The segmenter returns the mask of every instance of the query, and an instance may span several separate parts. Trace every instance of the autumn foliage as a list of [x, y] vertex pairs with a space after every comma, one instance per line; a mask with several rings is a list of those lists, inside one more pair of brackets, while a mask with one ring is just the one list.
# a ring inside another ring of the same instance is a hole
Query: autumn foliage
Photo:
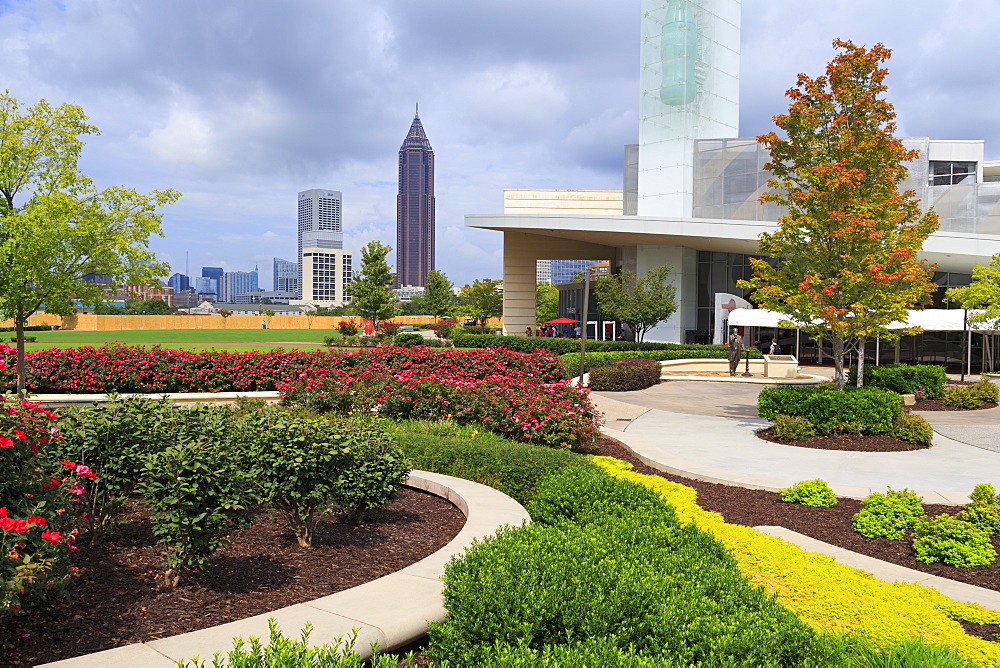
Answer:
[[755, 290], [752, 298], [763, 307], [786, 315], [809, 334], [832, 336], [838, 388], [843, 385], [843, 358], [847, 352], [862, 347], [866, 337], [879, 335], [890, 338], [895, 334], [884, 328], [892, 322], [905, 320], [909, 308], [930, 301], [932, 270], [918, 258], [923, 241], [938, 228], [937, 216], [932, 210], [923, 214], [913, 191], [898, 191], [907, 173], [906, 162], [919, 158], [918, 152], [907, 150], [895, 135], [894, 108], [883, 97], [888, 70], [881, 66], [892, 53], [880, 43], [868, 50], [838, 39], [833, 46], [842, 52], [828, 64], [826, 75], [812, 78], [800, 73], [795, 87], [785, 93], [792, 101], [787, 112], [772, 119], [785, 136], [773, 132], [756, 137], [771, 152], [769, 189], [760, 199], [788, 207], [775, 232], [761, 234], [760, 251], [776, 259], [774, 263], [752, 258], [754, 276], [740, 286]]

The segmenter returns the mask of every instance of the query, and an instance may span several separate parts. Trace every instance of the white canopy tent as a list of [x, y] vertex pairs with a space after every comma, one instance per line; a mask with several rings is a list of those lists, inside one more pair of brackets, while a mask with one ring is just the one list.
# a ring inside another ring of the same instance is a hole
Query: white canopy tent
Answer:
[[[967, 372], [971, 372], [972, 331], [984, 334], [997, 334], [998, 330], [986, 324], [968, 322], [966, 315], [979, 314], [983, 311], [956, 309], [927, 309], [925, 310], [909, 310], [906, 322], [895, 322], [889, 325], [887, 329], [901, 329], [918, 326], [927, 332], [946, 332], [950, 331], [967, 332], [963, 364]], [[791, 320], [787, 315], [764, 309], [733, 309], [729, 315], [727, 326], [754, 327], [796, 329], [796, 357], [799, 353], [799, 328], [794, 325], [788, 327], [778, 324], [782, 321], [787, 322]], [[876, 364], [879, 363], [878, 347], [876, 344]]]

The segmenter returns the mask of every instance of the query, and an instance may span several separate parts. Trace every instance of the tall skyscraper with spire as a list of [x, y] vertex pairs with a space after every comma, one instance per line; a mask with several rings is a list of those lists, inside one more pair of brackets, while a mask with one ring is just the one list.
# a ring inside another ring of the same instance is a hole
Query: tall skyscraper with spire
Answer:
[[435, 209], [434, 186], [434, 154], [419, 118], [418, 106], [408, 133], [399, 151], [399, 182], [397, 200], [397, 257], [396, 286], [424, 286], [428, 272], [435, 268]]

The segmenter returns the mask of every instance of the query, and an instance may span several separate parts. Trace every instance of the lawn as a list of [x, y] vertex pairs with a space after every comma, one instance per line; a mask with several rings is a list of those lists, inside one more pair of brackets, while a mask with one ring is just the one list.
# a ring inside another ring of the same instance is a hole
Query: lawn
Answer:
[[[243, 344], [234, 348], [222, 346], [226, 349], [244, 350], [248, 344], [322, 344], [324, 336], [340, 336], [335, 331], [326, 329], [172, 329], [168, 330], [75, 331], [28, 331], [26, 335], [36, 337], [39, 345], [30, 347], [36, 349], [44, 346], [39, 344], [57, 344], [61, 347], [81, 345], [100, 345], [114, 342], [130, 344], [161, 344], [188, 349], [204, 349], [206, 344]], [[188, 346], [172, 346], [175, 344], [195, 344], [200, 347]]]

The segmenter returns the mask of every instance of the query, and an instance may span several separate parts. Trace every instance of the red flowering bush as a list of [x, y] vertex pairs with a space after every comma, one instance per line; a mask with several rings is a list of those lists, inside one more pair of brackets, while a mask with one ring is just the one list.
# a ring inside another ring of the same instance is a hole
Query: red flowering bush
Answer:
[[393, 419], [452, 419], [458, 422], [482, 424], [496, 433], [515, 440], [557, 447], [570, 447], [593, 439], [597, 433], [598, 419], [586, 391], [562, 382], [559, 361], [549, 352], [518, 353], [499, 349], [486, 349], [463, 351], [441, 351], [425, 349], [382, 348], [345, 356], [340, 369], [317, 367], [280, 386], [285, 405], [302, 406], [319, 412], [366, 413], [373, 411]]
[[354, 336], [358, 334], [358, 326], [352, 321], [338, 321], [338, 331], [343, 336]]
[[[76, 498], [85, 493], [87, 484], [96, 477], [91, 469], [68, 460], [58, 462], [46, 452], [45, 445], [59, 434], [54, 425], [57, 416], [36, 403], [7, 395], [0, 397], [0, 615], [18, 613], [32, 596], [43, 597], [54, 591], [61, 591], [74, 572], [68, 557], [77, 532], [72, 525], [73, 514], [67, 511]], [[0, 355], [14, 352], [8, 346], [0, 344]], [[7, 366], [0, 357], [0, 368]]]
[[393, 337], [401, 330], [401, 325], [392, 321], [387, 320], [379, 323], [379, 332], [380, 334], [389, 338]]
[[437, 338], [442, 339], [450, 338], [452, 331], [456, 326], [456, 322], [452, 320], [443, 320], [435, 324], [430, 325], [428, 328], [432, 330]]

